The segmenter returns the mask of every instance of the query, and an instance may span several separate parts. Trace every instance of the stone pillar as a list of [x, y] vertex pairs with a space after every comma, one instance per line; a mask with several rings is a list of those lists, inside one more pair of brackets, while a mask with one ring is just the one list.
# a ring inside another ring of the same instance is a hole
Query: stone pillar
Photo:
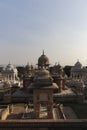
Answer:
[[64, 91], [65, 87], [65, 79], [63, 79], [62, 84], [63, 87], [62, 87]]
[[9, 107], [9, 113], [13, 113], [13, 104], [10, 104]]
[[13, 72], [13, 81], [15, 81], [15, 74]]
[[47, 109], [48, 118], [53, 119], [53, 106], [51, 102], [48, 102]]
[[62, 92], [62, 79], [59, 79], [59, 92]]
[[9, 73], [7, 76], [7, 80], [9, 80]]
[[34, 104], [35, 117], [37, 120], [40, 116], [40, 103], [38, 102]]
[[12, 80], [12, 74], [11, 76], [11, 82]]

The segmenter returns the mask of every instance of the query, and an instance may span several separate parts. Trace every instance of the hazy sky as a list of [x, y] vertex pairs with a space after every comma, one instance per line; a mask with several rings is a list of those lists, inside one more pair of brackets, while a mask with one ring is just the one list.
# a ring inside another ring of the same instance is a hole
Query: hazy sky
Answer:
[[77, 60], [78, 59], [83, 65], [87, 65], [87, 0], [0, 0], [0, 64], [8, 64], [10, 60], [11, 64], [27, 64], [28, 61], [31, 64], [36, 64], [37, 62], [38, 57], [42, 54], [42, 50], [44, 49], [46, 54], [49, 58], [51, 64], [55, 64], [55, 62], [59, 62], [63, 66], [67, 64], [69, 65], [73, 65]]

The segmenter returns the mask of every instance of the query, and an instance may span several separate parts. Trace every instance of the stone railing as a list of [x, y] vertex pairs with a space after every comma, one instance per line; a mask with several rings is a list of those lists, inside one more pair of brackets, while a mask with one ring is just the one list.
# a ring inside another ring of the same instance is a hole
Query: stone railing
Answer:
[[2, 109], [0, 113], [0, 118], [1, 120], [5, 120], [9, 114], [9, 106], [0, 106], [1, 110]]

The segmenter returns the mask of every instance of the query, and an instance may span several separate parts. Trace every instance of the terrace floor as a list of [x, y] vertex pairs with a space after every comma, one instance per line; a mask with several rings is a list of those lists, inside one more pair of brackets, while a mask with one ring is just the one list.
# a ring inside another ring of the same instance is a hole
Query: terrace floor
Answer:
[[[35, 118], [34, 113], [34, 112], [33, 108], [24, 108], [26, 107], [22, 104], [23, 105], [18, 104], [20, 105], [14, 105], [13, 108], [13, 114], [12, 112], [9, 116], [8, 114], [7, 120], [12, 119], [26, 119], [24, 120], [29, 119], [34, 119]], [[72, 108], [68, 106], [64, 106], [63, 108], [64, 114], [67, 120], [68, 119], [77, 119], [77, 117], [75, 113]], [[47, 115], [47, 111], [45, 107], [41, 107], [40, 115], [40, 119], [48, 119]], [[60, 110], [58, 108], [54, 108], [53, 111], [53, 118], [56, 119], [61, 119], [61, 117]]]

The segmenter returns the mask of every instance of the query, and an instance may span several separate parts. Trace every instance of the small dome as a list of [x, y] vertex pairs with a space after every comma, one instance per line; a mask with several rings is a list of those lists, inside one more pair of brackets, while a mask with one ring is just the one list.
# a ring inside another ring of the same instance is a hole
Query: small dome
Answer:
[[44, 50], [43, 53], [39, 58], [38, 61], [38, 66], [49, 66], [49, 60], [47, 56], [45, 55], [44, 54]]
[[30, 67], [28, 62], [27, 65], [25, 67], [26, 70], [31, 70], [31, 65]]
[[34, 68], [33, 64], [32, 66], [31, 64], [31, 70], [35, 69]]
[[62, 68], [60, 64], [58, 64], [57, 67], [58, 70], [62, 70]]
[[36, 86], [43, 87], [52, 85], [53, 81], [52, 77], [50, 75], [49, 71], [43, 68], [39, 70], [38, 70], [34, 79], [34, 82]]

